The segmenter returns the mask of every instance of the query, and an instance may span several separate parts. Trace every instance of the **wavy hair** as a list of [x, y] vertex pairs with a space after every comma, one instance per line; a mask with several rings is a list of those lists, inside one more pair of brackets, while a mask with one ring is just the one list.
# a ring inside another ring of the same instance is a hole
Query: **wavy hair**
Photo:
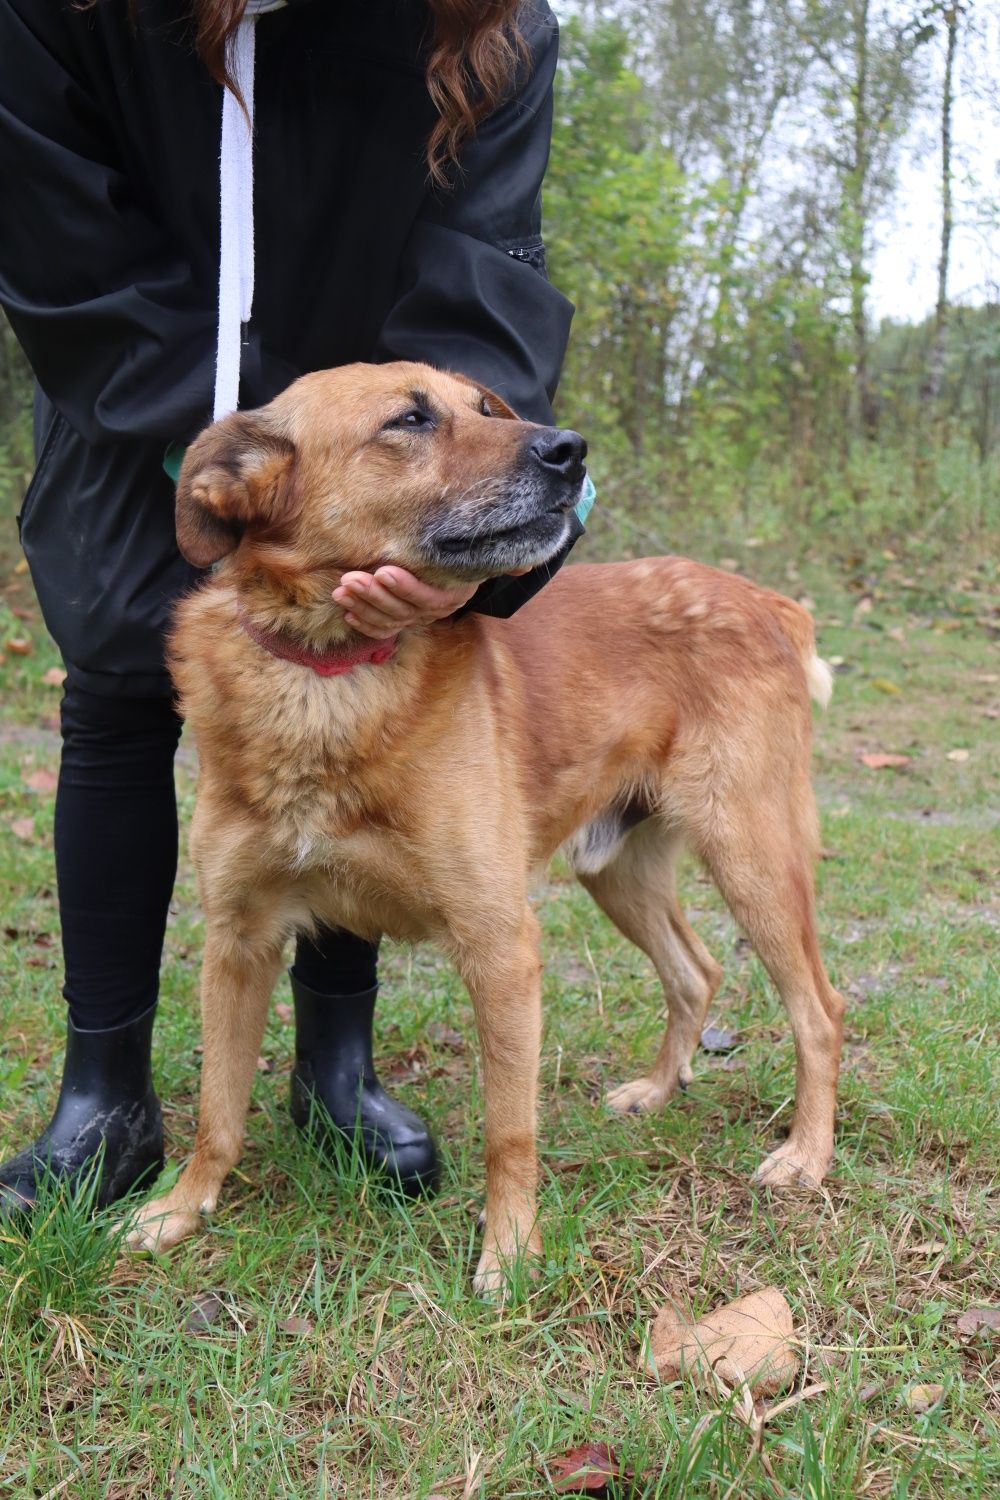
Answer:
[[[427, 0], [433, 28], [426, 70], [427, 89], [439, 116], [427, 142], [427, 163], [432, 178], [439, 183], [446, 181], [446, 169], [473, 134], [479, 122], [497, 108], [510, 84], [525, 47], [516, 21], [522, 0]], [[247, 0], [191, 0], [196, 51], [212, 77], [221, 84], [231, 84], [226, 67], [226, 44], [245, 11]]]

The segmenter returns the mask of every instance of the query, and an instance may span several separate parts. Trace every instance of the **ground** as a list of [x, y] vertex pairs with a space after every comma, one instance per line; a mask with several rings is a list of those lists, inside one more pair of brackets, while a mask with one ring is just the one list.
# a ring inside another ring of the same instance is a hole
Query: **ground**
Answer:
[[[614, 1449], [607, 1495], [751, 1497], [986, 1496], [1000, 1491], [1000, 1334], [964, 1332], [963, 1312], [1000, 1303], [998, 1160], [1000, 629], [995, 573], [987, 562], [948, 565], [892, 552], [791, 565], [769, 544], [723, 561], [812, 602], [823, 652], [837, 667], [834, 704], [817, 722], [816, 770], [825, 848], [819, 875], [823, 952], [848, 1007], [835, 1165], [821, 1195], [776, 1201], [751, 1189], [750, 1174], [789, 1120], [794, 1063], [787, 1022], [759, 965], [695, 865], [685, 873], [685, 907], [727, 972], [711, 1022], [736, 1034], [729, 1051], [701, 1052], [690, 1091], [656, 1117], [616, 1119], [601, 1106], [602, 1091], [644, 1069], [662, 1029], [662, 1000], [649, 964], [622, 941], [558, 865], [537, 897], [547, 954], [541, 1124], [545, 1261], [538, 1281], [516, 1285], [506, 1306], [485, 1306], [471, 1295], [482, 1184], [480, 1095], [470, 1008], [453, 973], [428, 950], [387, 949], [379, 1047], [381, 1072], [402, 1099], [429, 1117], [446, 1148], [443, 1193], [416, 1208], [385, 1198], [344, 1162], [339, 1174], [298, 1139], [285, 1110], [292, 1035], [285, 992], [277, 994], [249, 1123], [246, 1155], [206, 1233], [161, 1260], [122, 1259], [109, 1216], [96, 1232], [78, 1209], [55, 1204], [28, 1243], [9, 1230], [0, 1246], [3, 1303], [0, 1476], [11, 1494], [41, 1497], [507, 1497], [551, 1494], [565, 1454], [588, 1442]], [[52, 1106], [63, 1024], [51, 836], [58, 688], [44, 679], [59, 662], [11, 559], [0, 623], [0, 683], [5, 709], [0, 760], [0, 914], [3, 928], [0, 1150], [20, 1147]], [[790, 1405], [656, 1385], [646, 1371], [647, 1325], [667, 1297], [685, 1298], [697, 1312], [766, 1284], [781, 1288], [794, 1310], [804, 1365]], [[168, 934], [155, 1062], [174, 1170], [193, 1142], [199, 1056], [195, 998], [201, 932], [189, 866], [184, 862]], [[190, 752], [177, 773], [185, 820], [195, 795]], [[889, 752], [907, 762], [876, 770], [861, 756]]]

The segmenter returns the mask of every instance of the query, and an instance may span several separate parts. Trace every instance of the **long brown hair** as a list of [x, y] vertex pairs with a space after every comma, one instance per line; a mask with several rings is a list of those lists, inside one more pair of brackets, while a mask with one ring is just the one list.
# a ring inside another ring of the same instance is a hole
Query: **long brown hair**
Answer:
[[[516, 19], [522, 0], [427, 0], [434, 27], [426, 73], [427, 87], [439, 117], [426, 145], [429, 173], [439, 184], [445, 180], [447, 164], [455, 159], [462, 145], [473, 135], [479, 121], [496, 108], [510, 84], [523, 46]], [[191, 0], [196, 50], [212, 77], [222, 84], [230, 83], [226, 68], [226, 42], [241, 20], [248, 0]]]

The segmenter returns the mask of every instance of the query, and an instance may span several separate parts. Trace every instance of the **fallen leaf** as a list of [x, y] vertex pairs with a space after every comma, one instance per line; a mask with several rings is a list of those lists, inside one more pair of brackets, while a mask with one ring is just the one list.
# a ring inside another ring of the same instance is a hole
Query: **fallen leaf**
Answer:
[[692, 1324], [671, 1304], [667, 1304], [655, 1319], [650, 1334], [650, 1351], [654, 1372], [662, 1381], [686, 1377], [712, 1391], [717, 1377], [733, 1388], [745, 1381], [753, 1395], [775, 1395], [792, 1383], [801, 1364], [793, 1342], [794, 1327], [791, 1309], [781, 1292], [772, 1286], [716, 1309]]
[[34, 839], [35, 835], [35, 826], [33, 818], [22, 818], [14, 820], [10, 825], [11, 830], [16, 837], [24, 841], [29, 841]]
[[14, 617], [22, 621], [27, 622], [33, 621], [36, 617], [35, 612], [28, 608], [15, 606], [11, 606], [11, 613]]
[[465, 1050], [465, 1039], [461, 1033], [443, 1023], [433, 1022], [427, 1026], [427, 1036], [429, 1041], [459, 1053]]
[[52, 667], [43, 674], [41, 680], [43, 684], [51, 686], [62, 686], [66, 679], [67, 674], [64, 669], [57, 667]]
[[936, 1255], [947, 1249], [946, 1243], [938, 1239], [926, 1240], [906, 1247], [906, 1253], [913, 1255], [931, 1256]]
[[984, 1330], [1000, 1333], [1000, 1307], [971, 1307], [961, 1314], [956, 1323], [956, 1330], [963, 1337], [973, 1337]]
[[878, 691], [887, 695], [900, 695], [903, 691], [895, 682], [883, 677], [877, 677], [872, 679], [872, 686]]
[[43, 767], [22, 778], [25, 786], [38, 793], [52, 793], [58, 788], [58, 775]]
[[883, 1393], [883, 1386], [874, 1383], [865, 1385], [859, 1389], [857, 1396], [858, 1401], [863, 1404], [867, 1404]]
[[312, 1333], [314, 1325], [310, 1319], [299, 1316], [292, 1316], [280, 1322], [278, 1326], [281, 1331], [291, 1334], [300, 1335], [307, 1335]]
[[28, 570], [28, 565], [27, 560], [22, 558], [15, 566], [13, 570], [14, 574], [18, 576], [23, 576]]
[[548, 1460], [546, 1465], [553, 1491], [560, 1493], [585, 1494], [605, 1497], [610, 1493], [609, 1482], [629, 1476], [621, 1469], [615, 1451], [608, 1444], [591, 1442], [583, 1444], [556, 1458]]
[[957, 763], [963, 763], [969, 760], [970, 754], [969, 749], [957, 748], [948, 752], [946, 757], [949, 761]]
[[905, 1397], [906, 1405], [915, 1413], [925, 1413], [940, 1403], [944, 1395], [944, 1386], [940, 1384], [932, 1384], [918, 1383], [909, 1388]]
[[870, 769], [881, 769], [902, 767], [911, 763], [911, 757], [906, 755], [889, 753], [874, 752], [859, 755], [859, 762]]
[[722, 1028], [708, 1027], [701, 1032], [701, 1047], [708, 1053], [729, 1053], [739, 1044], [740, 1038], [738, 1032]]
[[293, 1007], [284, 1002], [280, 1002], [275, 1005], [275, 1012], [277, 1016], [283, 1023], [287, 1023], [291, 1021], [293, 1017]]
[[266, 1074], [273, 1071], [273, 1063], [267, 1058], [259, 1055], [256, 1066], [257, 1071]]
[[18, 637], [8, 639], [5, 644], [6, 651], [12, 655], [25, 656], [30, 654], [32, 650], [32, 644], [29, 638], [25, 638]]
[[1000, 681], [1000, 674], [992, 673], [979, 673], [974, 675], [974, 680], [980, 683], [987, 684], [995, 684]]
[[185, 1331], [194, 1332], [202, 1331], [215, 1323], [223, 1306], [222, 1299], [214, 1292], [200, 1293], [194, 1298], [192, 1308], [185, 1322]]

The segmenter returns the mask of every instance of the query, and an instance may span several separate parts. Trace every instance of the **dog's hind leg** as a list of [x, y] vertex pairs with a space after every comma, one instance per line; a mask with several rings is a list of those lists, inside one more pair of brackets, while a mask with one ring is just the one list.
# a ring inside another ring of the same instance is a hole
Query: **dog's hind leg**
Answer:
[[177, 1243], [200, 1227], [202, 1216], [213, 1212], [224, 1180], [241, 1155], [245, 1121], [267, 1016], [268, 1004], [281, 964], [283, 944], [276, 934], [269, 937], [256, 930], [251, 938], [242, 924], [216, 919], [207, 923], [202, 975], [202, 1005], [204, 1048], [198, 1128], [194, 1154], [170, 1193], [143, 1206], [128, 1237], [129, 1248], [163, 1250]]
[[789, 1137], [760, 1165], [755, 1180], [774, 1188], [817, 1185], [832, 1161], [836, 1091], [842, 1043], [843, 999], [830, 983], [819, 952], [815, 920], [813, 853], [818, 841], [811, 788], [806, 783], [793, 799], [785, 787], [766, 798], [748, 799], [727, 807], [718, 825], [725, 835], [703, 830], [701, 852], [735, 918], [746, 933], [775, 984], [791, 1020], [797, 1056], [795, 1108]]
[[668, 1009], [668, 1028], [650, 1073], [609, 1093], [607, 1103], [617, 1113], [631, 1113], [659, 1109], [679, 1087], [685, 1088], [692, 1078], [691, 1060], [698, 1045], [707, 1010], [723, 973], [683, 916], [676, 896], [676, 866], [681, 850], [681, 836], [655, 815], [632, 830], [609, 863], [596, 873], [578, 872], [580, 881], [622, 933], [651, 958], [663, 985]]

